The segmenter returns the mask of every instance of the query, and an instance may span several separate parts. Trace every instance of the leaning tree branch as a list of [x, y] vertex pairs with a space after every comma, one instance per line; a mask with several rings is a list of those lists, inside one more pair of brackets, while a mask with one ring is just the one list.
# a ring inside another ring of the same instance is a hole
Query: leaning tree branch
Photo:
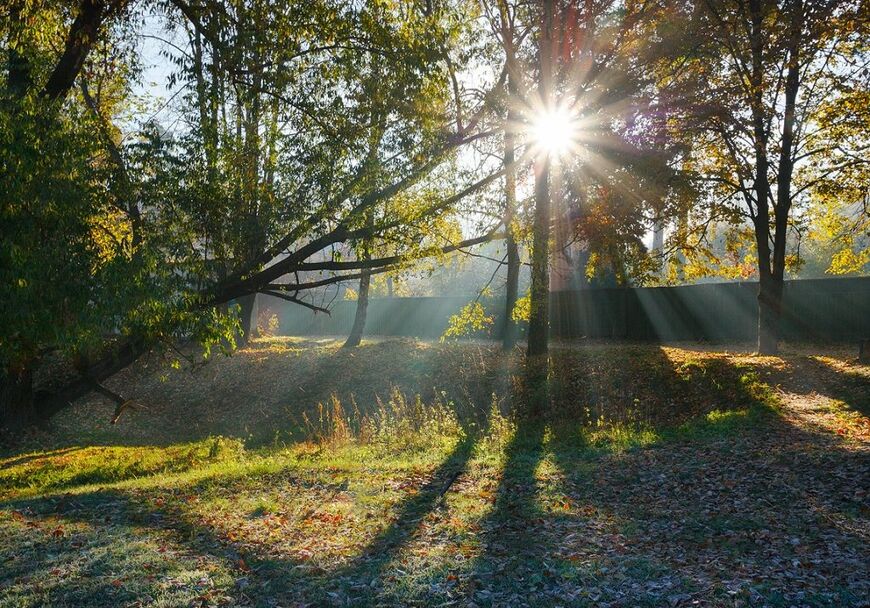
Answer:
[[[288, 268], [334, 243], [361, 237], [350, 234], [347, 224], [348, 220], [354, 218], [367, 209], [402, 192], [417, 183], [439, 165], [447, 154], [464, 145], [491, 133], [487, 132], [466, 137], [451, 136], [446, 143], [434, 152], [427, 161], [411, 169], [407, 175], [386, 187], [370, 191], [362, 196], [360, 201], [347, 215], [345, 219], [329, 233], [311, 241], [279, 262]], [[251, 263], [229, 276], [220, 290], [249, 289], [253, 286], [252, 277], [257, 274], [256, 269], [272, 260], [296, 241], [304, 236], [305, 232], [320, 223], [332, 211], [349, 197], [353, 189], [366, 175], [364, 171], [359, 171], [353, 177], [347, 187], [342, 189], [339, 194], [308, 217], [300, 222], [283, 237], [254, 258]], [[276, 272], [274, 264], [260, 271], [260, 274]], [[288, 271], [283, 271], [267, 278], [265, 282], [271, 281]], [[217, 291], [215, 299], [222, 298], [221, 292]]]
[[[362, 201], [344, 221], [331, 231], [307, 243], [286, 257], [260, 271], [238, 280], [225, 282], [212, 290], [212, 297], [208, 301], [210, 305], [215, 305], [246, 294], [257, 292], [265, 285], [274, 281], [282, 276], [295, 270], [307, 270], [312, 268], [305, 267], [305, 260], [316, 253], [333, 244], [355, 239], [375, 237], [376, 232], [399, 226], [402, 222], [396, 221], [373, 228], [362, 228], [351, 231], [347, 226], [347, 221], [379, 200], [373, 196], [365, 206]], [[502, 168], [451, 196], [428, 208], [421, 217], [430, 216], [458, 202], [464, 198], [484, 188], [504, 174], [506, 169]], [[389, 197], [395, 194], [391, 187], [381, 191], [378, 197], [382, 196]], [[400, 256], [394, 256], [395, 260], [385, 263], [390, 264], [400, 261]], [[526, 154], [516, 162], [524, 162]], [[374, 264], [373, 268], [385, 264]]]
[[[396, 263], [383, 265], [379, 267], [365, 266], [360, 272], [337, 275], [314, 281], [306, 282], [285, 283], [271, 283], [265, 286], [265, 290], [260, 290], [259, 293], [266, 293], [275, 291], [296, 293], [338, 283], [359, 279], [365, 274], [371, 275], [406, 269], [412, 265], [417, 259], [409, 260], [405, 259]], [[468, 255], [462, 248], [485, 241], [478, 240], [485, 237], [474, 239], [439, 249], [439, 253], [448, 253], [452, 251], [458, 251]], [[492, 233], [488, 236], [491, 241], [505, 236], [500, 233]], [[400, 255], [368, 261], [384, 261], [401, 258]], [[468, 241], [476, 241], [470, 245]], [[277, 295], [273, 293], [269, 295]]]
[[262, 290], [257, 292], [275, 297], [297, 304], [310, 309], [315, 312], [322, 312], [328, 315], [331, 315], [331, 311], [327, 308], [318, 306], [282, 292], [273, 290]]
[[[308, 290], [339, 283], [361, 279], [365, 274], [372, 275], [403, 269], [408, 265], [396, 265], [394, 266], [386, 266], [374, 269], [369, 269], [356, 273], [337, 275], [315, 281], [291, 283], [272, 283], [266, 286], [269, 291], [295, 292]], [[259, 293], [267, 293], [265, 290]]]
[[[393, 266], [407, 260], [406, 256], [397, 255], [380, 258], [365, 259], [346, 262], [330, 261], [306, 263], [302, 263], [297, 266], [299, 271], [342, 270], [371, 269], [386, 266]], [[420, 257], [428, 257], [433, 254], [443, 254], [494, 240], [504, 234], [491, 232], [490, 233], [454, 244], [430, 250], [430, 254], [425, 253]]]
[[[76, 366], [80, 377], [53, 391], [42, 391], [37, 394], [35, 406], [39, 417], [46, 420], [78, 399], [95, 390], [94, 383], [99, 383], [130, 365], [149, 349], [143, 341], [135, 339], [127, 339], [122, 342], [111, 347], [96, 361], [79, 361]], [[107, 395], [118, 404], [115, 415], [115, 420], [123, 412], [124, 408], [114, 396]]]

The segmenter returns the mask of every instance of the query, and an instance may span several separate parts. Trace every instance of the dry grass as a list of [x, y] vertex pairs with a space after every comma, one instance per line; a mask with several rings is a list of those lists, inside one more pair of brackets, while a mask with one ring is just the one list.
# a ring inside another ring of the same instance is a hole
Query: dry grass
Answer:
[[[440, 403], [454, 411], [459, 421], [486, 419], [493, 404], [506, 413], [525, 398], [520, 349], [505, 356], [494, 344], [439, 344], [408, 340], [368, 341], [353, 351], [341, 350], [339, 340], [321, 339], [270, 338], [260, 340], [229, 358], [219, 357], [194, 369], [170, 369], [163, 360], [145, 359], [108, 381], [111, 386], [148, 408], [125, 416], [118, 425], [110, 425], [111, 405], [95, 395], [79, 402], [76, 408], [55, 419], [52, 442], [151, 445], [200, 440], [211, 435], [233, 436], [252, 446], [300, 441], [318, 425], [323, 410], [337, 399], [349, 415], [358, 419], [373, 414], [399, 394], [413, 402], [418, 394], [425, 404]], [[552, 390], [555, 410], [592, 424], [602, 417], [609, 421], [640, 421], [657, 425], [677, 423], [712, 409], [733, 406], [735, 379], [757, 367], [758, 359], [716, 351], [593, 343], [577, 348], [554, 348]], [[708, 381], [721, 373], [729, 377], [720, 389]], [[713, 374], [704, 375], [711, 365]]]

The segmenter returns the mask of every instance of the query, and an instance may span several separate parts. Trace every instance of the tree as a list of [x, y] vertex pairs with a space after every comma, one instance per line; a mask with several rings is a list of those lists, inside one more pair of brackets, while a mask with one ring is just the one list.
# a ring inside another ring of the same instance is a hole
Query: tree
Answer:
[[[56, 7], [34, 7], [31, 3], [11, 2], [0, 25], [6, 62], [0, 112], [0, 166], [4, 175], [0, 187], [0, 272], [2, 276], [0, 307], [0, 425], [23, 426], [35, 420], [37, 411], [33, 396], [33, 374], [48, 345], [72, 355], [94, 345], [105, 320], [115, 318], [123, 300], [136, 290], [136, 281], [118, 281], [122, 274], [136, 275], [112, 226], [111, 218], [117, 219], [119, 211], [101, 193], [99, 185], [107, 176], [102, 167], [91, 162], [97, 150], [92, 133], [99, 129], [80, 103], [68, 102], [74, 84], [97, 44], [105, 38], [106, 24], [121, 16], [125, 3], [84, 0], [77, 4], [75, 18], [67, 21]], [[40, 20], [31, 20], [33, 10], [40, 10]], [[63, 50], [57, 55], [55, 44]]]
[[[541, 2], [542, 23], [539, 38], [538, 99], [530, 102], [526, 118], [533, 132], [541, 127], [542, 119], [547, 131], [560, 130], [568, 133], [556, 134], [564, 150], [547, 150], [551, 142], [530, 142], [537, 147], [535, 177], [535, 209], [532, 252], [532, 286], [530, 295], [529, 356], [541, 356], [547, 352], [549, 283], [548, 267], [551, 255], [559, 257], [583, 229], [582, 222], [600, 195], [604, 201], [605, 214], [616, 215], [618, 198], [607, 193], [630, 194], [639, 202], [630, 220], [637, 226], [647, 221], [642, 212], [653, 203], [654, 196], [638, 196], [630, 171], [639, 167], [630, 127], [637, 114], [647, 106], [641, 96], [650, 80], [647, 69], [652, 57], [647, 29], [662, 12], [656, 3], [608, 2], [581, 2], [555, 3]], [[586, 240], [586, 247], [597, 245], [593, 240]], [[613, 252], [612, 243], [602, 243]], [[639, 251], [636, 241], [629, 246]]]
[[505, 92], [505, 121], [503, 129], [503, 165], [505, 169], [503, 223], [505, 228], [506, 270], [505, 297], [501, 340], [504, 351], [512, 350], [516, 343], [518, 330], [513, 314], [518, 298], [520, 267], [519, 236], [521, 230], [517, 213], [517, 148], [522, 138], [521, 113], [517, 101], [525, 90], [523, 72], [517, 54], [516, 44], [523, 42], [517, 31], [518, 7], [512, 6], [505, 0], [498, 0], [496, 14], [490, 15], [490, 21], [498, 39], [499, 46], [503, 51], [507, 72]]
[[[119, 102], [94, 83], [85, 59], [94, 44], [111, 51], [122, 46], [122, 28], [136, 25], [119, 11], [123, 4], [84, 2], [67, 18], [62, 11], [33, 14], [7, 23], [7, 104], [3, 113], [5, 167], [19, 171], [4, 184], [4, 230], [21, 238], [3, 242], [11, 290], [3, 298], [10, 330], [3, 345], [4, 400], [31, 394], [31, 373], [43, 355], [68, 345], [64, 352], [77, 362], [83, 377], [23, 409], [46, 413], [81, 393], [84, 377], [90, 387], [153, 344], [191, 337], [208, 345], [231, 341], [220, 305], [266, 292], [316, 310], [323, 309], [304, 295], [322, 286], [405, 268], [421, 257], [443, 254], [495, 238], [497, 227], [463, 241], [450, 214], [455, 204], [497, 182], [500, 172], [462, 182], [449, 165], [461, 146], [495, 134], [479, 129], [491, 101], [485, 94], [474, 107], [451, 108], [450, 52], [465, 28], [453, 12], [462, 6], [422, 6], [414, 2], [364, 5], [311, 2], [286, 8], [258, 0], [232, 4], [175, 0], [158, 8], [170, 27], [186, 28], [190, 47], [170, 52], [183, 93], [174, 107], [186, 121], [176, 132], [153, 120], [121, 139], [112, 114]], [[386, 117], [380, 161], [374, 168], [365, 163], [371, 112], [359, 59], [376, 56], [387, 73], [378, 90]], [[58, 59], [51, 36], [28, 36], [17, 24], [47, 17], [46, 27], [67, 22], [66, 49]], [[388, 254], [368, 259], [341, 259], [349, 243], [366, 243]], [[30, 225], [34, 210], [15, 205], [18, 200], [40, 201], [40, 223]], [[106, 358], [99, 353], [107, 332], [118, 344]], [[81, 84], [81, 97], [68, 96], [76, 80]], [[40, 96], [48, 96], [56, 103], [39, 106]], [[118, 78], [131, 77], [127, 68], [116, 70]], [[25, 2], [20, 11], [43, 10]], [[95, 228], [105, 233], [106, 239], [92, 238]], [[22, 326], [32, 334], [20, 340]], [[117, 30], [104, 26], [111, 17]]]
[[[552, 219], [550, 208], [550, 160], [549, 152], [537, 155], [535, 163], [533, 239], [531, 262], [530, 312], [528, 336], [528, 357], [533, 358], [546, 357], [548, 352], [549, 326], [549, 255], [550, 231]], [[553, 83], [553, 55], [555, 35], [554, 6], [553, 0], [543, 0], [541, 22], [538, 38], [539, 68], [539, 78], [538, 91], [540, 110], [545, 114], [554, 112]]]
[[[834, 139], [836, 121], [825, 121], [822, 116], [840, 99], [866, 87], [866, 21], [859, 16], [866, 8], [861, 1], [831, 0], [810, 3], [802, 0], [707, 0], [686, 14], [693, 33], [685, 42], [694, 47], [675, 61], [676, 70], [667, 77], [682, 79], [685, 87], [684, 126], [687, 137], [702, 136], [693, 146], [696, 170], [706, 182], [716, 185], [715, 194], [724, 204], [734, 206], [731, 215], [737, 222], [747, 218], [753, 227], [759, 280], [758, 309], [758, 352], [769, 354], [777, 353], [784, 277], [789, 260], [787, 243], [797, 208], [805, 203], [808, 192], [821, 183], [843, 177], [856, 166], [867, 162], [854, 150], [838, 150], [841, 142]], [[822, 175], [812, 176], [814, 163], [825, 160]]]

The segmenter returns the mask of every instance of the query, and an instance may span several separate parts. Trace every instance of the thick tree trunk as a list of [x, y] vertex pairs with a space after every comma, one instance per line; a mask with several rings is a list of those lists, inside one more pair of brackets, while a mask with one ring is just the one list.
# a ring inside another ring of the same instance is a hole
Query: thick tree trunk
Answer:
[[546, 355], [548, 351], [549, 323], [549, 248], [550, 226], [549, 175], [549, 163], [547, 159], [541, 159], [536, 163], [535, 188], [535, 210], [533, 228], [529, 332], [528, 337], [528, 356]]
[[353, 348], [360, 345], [363, 333], [365, 327], [369, 297], [370, 277], [370, 272], [365, 272], [360, 280], [356, 311], [353, 325], [350, 333], [346, 341], [343, 346], [345, 348]]
[[33, 374], [31, 366], [26, 364], [7, 368], [0, 380], [0, 427], [15, 430], [30, 426], [37, 421], [33, 390]]
[[[549, 247], [551, 219], [550, 180], [550, 157], [545, 153], [539, 153], [535, 163], [535, 202], [531, 267], [530, 313], [526, 368], [529, 413], [534, 416], [540, 415], [549, 406], [549, 361], [548, 354], [549, 332]], [[545, 111], [552, 111], [552, 58], [553, 54], [554, 0], [544, 0], [539, 46], [541, 75], [540, 84], [540, 95]]]
[[777, 169], [777, 186], [773, 217], [774, 223], [772, 261], [769, 271], [760, 272], [759, 303], [758, 353], [763, 354], [778, 354], [779, 331], [784, 283], [788, 222], [792, 199], [791, 187], [794, 168], [793, 152], [795, 141], [796, 101], [800, 84], [799, 45], [804, 4], [798, 0], [791, 5], [792, 12], [790, 28], [789, 49], [785, 88], [785, 99], [782, 136]]
[[778, 353], [779, 333], [783, 287], [783, 280], [770, 275], [761, 279], [759, 284], [758, 307], [758, 325], [757, 348], [759, 354], [774, 355]]
[[[550, 206], [550, 160], [546, 152], [541, 152], [535, 162], [535, 208], [533, 226], [533, 242], [530, 299], [530, 312], [528, 342], [528, 354], [530, 358], [547, 356], [548, 350], [549, 326], [549, 247], [551, 216]], [[552, 0], [544, 0], [542, 20], [539, 42], [539, 56], [541, 76], [540, 83], [540, 96], [543, 101], [543, 111], [552, 110], [552, 41], [554, 22], [553, 16], [554, 8]]]
[[[750, 36], [752, 63], [750, 78], [752, 93], [750, 100], [752, 118], [755, 161], [754, 190], [755, 195], [753, 221], [756, 242], [759, 278], [757, 351], [762, 354], [776, 354], [778, 342], [778, 314], [779, 300], [776, 296], [775, 275], [771, 268], [770, 227], [770, 197], [768, 145], [769, 139], [768, 121], [764, 109], [764, 81], [763, 46], [765, 37], [761, 4], [758, 0], [751, 0], [749, 4], [750, 16]], [[747, 200], [751, 212], [753, 206], [752, 201]]]
[[241, 347], [247, 345], [256, 333], [258, 309], [256, 298], [256, 294], [249, 294], [239, 298], [239, 303], [240, 307], [239, 312], [240, 331], [237, 337], [237, 344]]

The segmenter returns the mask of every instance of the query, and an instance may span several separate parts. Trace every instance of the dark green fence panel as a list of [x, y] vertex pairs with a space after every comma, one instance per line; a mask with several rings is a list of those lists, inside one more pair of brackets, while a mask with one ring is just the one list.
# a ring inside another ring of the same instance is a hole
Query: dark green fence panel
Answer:
[[[703, 340], [718, 342], [754, 340], [757, 323], [757, 282], [739, 282], [651, 288], [594, 289], [551, 293], [551, 332], [554, 337], [567, 339], [590, 338], [609, 338], [658, 341]], [[785, 340], [842, 341], [870, 338], [870, 277], [786, 281], [781, 330]], [[445, 331], [450, 316], [458, 312], [470, 299], [462, 297], [419, 297], [415, 298], [375, 298], [370, 301], [365, 334], [436, 338]], [[309, 310], [268, 296], [260, 296], [260, 307], [279, 315], [280, 333], [291, 335], [345, 335], [350, 331], [357, 302], [343, 301], [333, 305], [331, 315], [315, 314]], [[487, 312], [495, 318], [491, 333], [497, 334], [503, 322], [502, 301], [482, 300]]]

